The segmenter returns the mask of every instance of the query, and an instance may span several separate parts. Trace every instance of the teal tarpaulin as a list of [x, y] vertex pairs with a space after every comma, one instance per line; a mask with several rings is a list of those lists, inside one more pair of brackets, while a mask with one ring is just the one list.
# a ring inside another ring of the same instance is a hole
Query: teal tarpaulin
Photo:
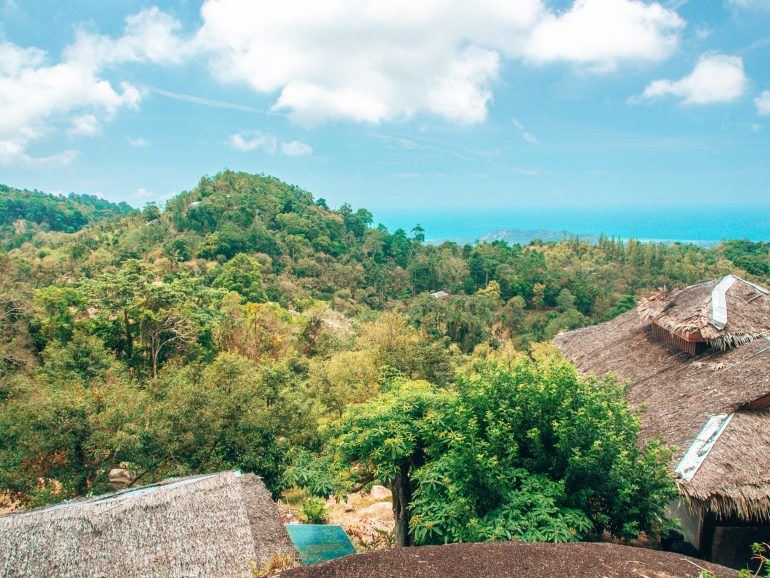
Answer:
[[323, 562], [355, 553], [355, 549], [347, 535], [341, 526], [327, 525], [287, 524], [286, 528], [293, 543], [299, 552], [302, 563], [308, 565]]

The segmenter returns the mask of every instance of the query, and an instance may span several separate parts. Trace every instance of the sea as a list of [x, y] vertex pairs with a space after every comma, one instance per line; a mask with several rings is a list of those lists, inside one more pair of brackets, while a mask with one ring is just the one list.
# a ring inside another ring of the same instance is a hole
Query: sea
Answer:
[[409, 232], [417, 223], [425, 229], [427, 241], [434, 242], [449, 240], [468, 242], [483, 239], [510, 238], [543, 237], [543, 233], [550, 232], [553, 238], [561, 238], [565, 232], [589, 238], [603, 234], [624, 239], [632, 238], [648, 242], [688, 242], [703, 245], [715, 244], [725, 239], [745, 239], [755, 241], [770, 241], [770, 203], [761, 205], [710, 205], [617, 207], [613, 206], [491, 208], [388, 208], [373, 211], [376, 223], [382, 223], [391, 231], [401, 228]]

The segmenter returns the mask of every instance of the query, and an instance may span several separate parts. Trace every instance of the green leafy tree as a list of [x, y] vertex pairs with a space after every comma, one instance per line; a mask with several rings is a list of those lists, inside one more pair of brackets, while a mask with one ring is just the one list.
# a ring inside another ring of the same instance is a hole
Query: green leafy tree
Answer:
[[262, 285], [261, 265], [256, 260], [243, 253], [239, 253], [224, 265], [221, 271], [214, 281], [212, 286], [239, 293], [243, 298], [244, 302], [258, 303], [267, 300]]
[[406, 383], [370, 402], [351, 407], [333, 427], [334, 448], [343, 463], [352, 462], [392, 485], [398, 544], [437, 543], [478, 540], [572, 541], [605, 531], [626, 539], [642, 531], [655, 531], [674, 489], [667, 468], [669, 452], [653, 441], [643, 448], [638, 444], [639, 420], [624, 400], [622, 387], [612, 380], [590, 381], [580, 378], [570, 364], [553, 356], [534, 361], [523, 357], [509, 370], [488, 361], [461, 377], [456, 390], [437, 390], [425, 383]]

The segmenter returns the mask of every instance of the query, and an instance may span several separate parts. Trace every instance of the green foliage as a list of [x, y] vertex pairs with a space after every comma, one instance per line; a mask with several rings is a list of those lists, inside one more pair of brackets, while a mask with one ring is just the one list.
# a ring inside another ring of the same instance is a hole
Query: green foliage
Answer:
[[[274, 493], [296, 484], [323, 498], [370, 482], [373, 475], [406, 489], [417, 519], [412, 530], [420, 541], [517, 536], [561, 540], [585, 535], [584, 521], [622, 536], [650, 526], [655, 493], [662, 487], [654, 446], [623, 459], [635, 422], [613, 400], [604, 381], [599, 387], [605, 397], [578, 399], [543, 383], [578, 384], [569, 377], [545, 379], [543, 367], [524, 372], [514, 351], [528, 351], [560, 331], [602, 321], [632, 308], [635, 299], [660, 286], [690, 283], [732, 272], [767, 284], [769, 244], [734, 240], [709, 249], [685, 245], [662, 246], [602, 237], [593, 245], [572, 238], [559, 243], [426, 244], [423, 227], [391, 232], [373, 225], [371, 212], [344, 204], [336, 210], [303, 190], [267, 176], [223, 171], [170, 200], [164, 208], [148, 205], [141, 212], [85, 195], [55, 196], [0, 187], [0, 463], [0, 493], [9, 492], [27, 506], [105, 490], [108, 469], [126, 463], [145, 483], [169, 476], [231, 468], [257, 471]], [[341, 418], [353, 429], [339, 433], [338, 458], [320, 456], [328, 423]], [[508, 373], [487, 367], [457, 378], [458, 368], [493, 357]], [[460, 468], [484, 472], [484, 479], [453, 474], [443, 489], [428, 482]], [[566, 416], [575, 410], [580, 428], [570, 428]], [[439, 289], [451, 294], [444, 300], [428, 296]], [[439, 536], [433, 518], [443, 520]]]
[[637, 302], [633, 295], [625, 295], [618, 299], [615, 303], [610, 310], [610, 316], [614, 317], [621, 314], [633, 309], [637, 306]]
[[[29, 239], [39, 230], [60, 231], [70, 233], [76, 232], [90, 223], [95, 223], [105, 219], [127, 215], [134, 211], [125, 203], [115, 204], [91, 195], [75, 195], [63, 196], [47, 194], [42, 192], [16, 189], [0, 184], [0, 241], [10, 246], [17, 246]], [[21, 220], [28, 222], [33, 227], [26, 229], [13, 228], [14, 223]]]
[[309, 524], [326, 524], [328, 520], [328, 515], [326, 505], [323, 499], [314, 497], [304, 499], [301, 509], [301, 515], [305, 522]]
[[266, 296], [262, 286], [261, 266], [256, 260], [240, 252], [224, 265], [221, 271], [212, 284], [215, 287], [235, 292], [242, 296], [244, 302], [258, 303], [266, 300]]
[[287, 465], [282, 475], [282, 486], [286, 488], [295, 487], [303, 488], [312, 495], [321, 498], [325, 498], [331, 495], [339, 495], [346, 487], [345, 481], [340, 477], [338, 469], [334, 463], [326, 457], [317, 455], [307, 450], [300, 448], [294, 448], [290, 453]]
[[638, 444], [639, 421], [623, 399], [622, 387], [612, 381], [583, 381], [569, 364], [554, 357], [536, 361], [521, 357], [509, 371], [492, 362], [481, 363], [471, 372], [461, 375], [456, 389], [438, 390], [425, 383], [406, 383], [370, 402], [351, 407], [332, 428], [335, 452], [342, 463], [352, 462], [380, 479], [392, 483], [399, 474], [408, 476], [412, 498], [409, 504], [410, 530], [416, 543], [441, 543], [478, 540], [502, 540], [569, 541], [605, 531], [622, 538], [634, 537], [639, 531], [654, 531], [674, 490], [666, 465], [670, 453], [654, 442], [641, 449]]

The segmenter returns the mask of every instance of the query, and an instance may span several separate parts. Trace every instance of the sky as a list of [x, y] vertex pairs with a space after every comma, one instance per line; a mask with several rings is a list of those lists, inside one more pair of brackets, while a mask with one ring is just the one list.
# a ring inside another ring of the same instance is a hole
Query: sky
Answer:
[[139, 206], [166, 199], [225, 168], [273, 175], [337, 204], [346, 202], [378, 211], [542, 207], [734, 205], [770, 205], [770, 0], [575, 0], [419, 0], [181, 0], [176, 2], [0, 0], [0, 183], [55, 192], [89, 193]]

